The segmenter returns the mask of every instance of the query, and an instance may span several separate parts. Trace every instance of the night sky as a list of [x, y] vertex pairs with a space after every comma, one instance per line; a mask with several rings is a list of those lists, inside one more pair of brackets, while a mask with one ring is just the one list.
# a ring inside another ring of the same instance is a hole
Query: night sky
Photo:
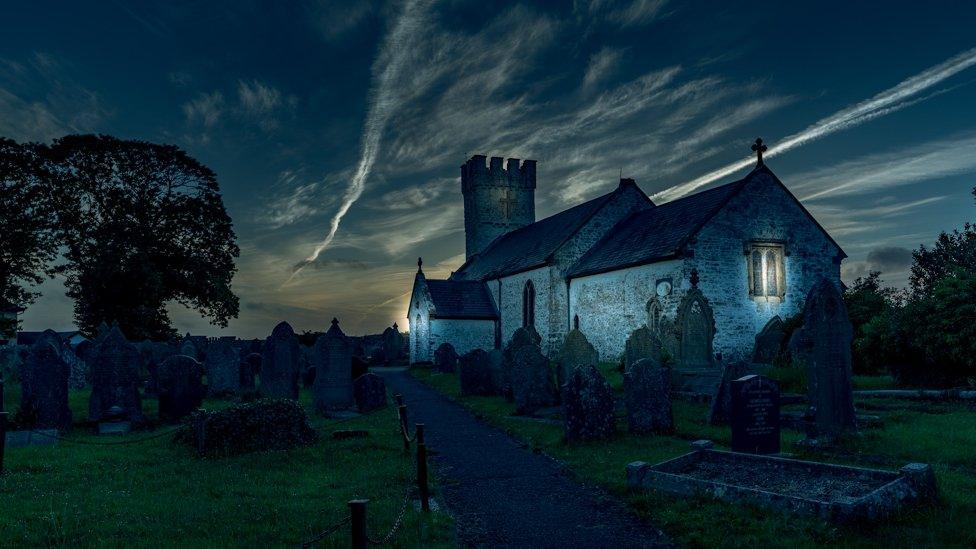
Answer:
[[[788, 7], [775, 2], [671, 3], [665, 1], [514, 3], [471, 1], [374, 3], [207, 1], [119, 2], [5, 2], [0, 12], [0, 135], [23, 141], [90, 132], [176, 144], [216, 171], [242, 248], [233, 287], [241, 299], [241, 314], [224, 333], [263, 338], [283, 318], [300, 330], [325, 330], [336, 315], [347, 333], [376, 332], [395, 321], [405, 326], [406, 304], [419, 254], [430, 277], [446, 276], [463, 262], [464, 242], [458, 167], [472, 154], [537, 159], [537, 218], [613, 190], [620, 174], [633, 178], [657, 203], [738, 178], [752, 162], [749, 144], [759, 135], [770, 145], [767, 163], [845, 249], [844, 280], [879, 269], [890, 284], [905, 285], [911, 249], [976, 216], [970, 188], [976, 185], [976, 3], [944, 4], [851, 2]], [[25, 330], [72, 328], [71, 304], [58, 280], [43, 285], [44, 296], [23, 316]], [[178, 306], [171, 311], [180, 332], [219, 333], [206, 320]], [[334, 240], [327, 237], [341, 213]]]

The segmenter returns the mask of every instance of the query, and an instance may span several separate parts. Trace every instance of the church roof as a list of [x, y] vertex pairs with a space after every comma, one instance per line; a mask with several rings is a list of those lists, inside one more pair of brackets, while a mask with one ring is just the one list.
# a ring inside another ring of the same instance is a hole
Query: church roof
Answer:
[[426, 284], [432, 300], [437, 318], [476, 319], [498, 319], [498, 313], [485, 283], [480, 281], [466, 280], [433, 280], [427, 279]]
[[501, 277], [532, 269], [547, 264], [553, 254], [561, 245], [581, 228], [617, 191], [611, 192], [505, 234], [493, 241], [484, 251], [473, 257], [459, 268], [454, 276], [459, 278], [483, 280]]

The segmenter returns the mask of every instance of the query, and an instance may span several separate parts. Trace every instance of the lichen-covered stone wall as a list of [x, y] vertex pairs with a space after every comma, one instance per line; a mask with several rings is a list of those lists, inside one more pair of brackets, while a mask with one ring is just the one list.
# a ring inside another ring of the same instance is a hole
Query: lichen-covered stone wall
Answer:
[[474, 349], [490, 350], [494, 348], [495, 334], [495, 324], [494, 320], [442, 319], [435, 318], [430, 321], [430, 348], [436, 350], [442, 343], [447, 342], [453, 346], [458, 354], [462, 355]]

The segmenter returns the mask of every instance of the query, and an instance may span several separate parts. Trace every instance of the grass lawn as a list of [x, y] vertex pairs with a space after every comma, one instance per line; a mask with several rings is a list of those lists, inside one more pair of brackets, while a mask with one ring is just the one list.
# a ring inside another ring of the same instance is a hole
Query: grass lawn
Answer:
[[[0, 546], [50, 546], [117, 547], [178, 545], [184, 547], [265, 546], [296, 546], [347, 516], [347, 500], [368, 498], [368, 530], [374, 539], [386, 534], [400, 509], [406, 486], [412, 486], [414, 459], [404, 453], [392, 411], [383, 411], [342, 422], [311, 416], [312, 423], [322, 438], [312, 446], [287, 451], [250, 454], [227, 458], [198, 459], [190, 448], [174, 444], [171, 435], [132, 445], [96, 446], [60, 442], [56, 445], [6, 449], [6, 474], [0, 477]], [[442, 513], [421, 514], [410, 505], [395, 543], [399, 546], [454, 546], [454, 520]], [[76, 424], [86, 419], [88, 391], [71, 393], [70, 403]], [[366, 429], [371, 435], [365, 439], [333, 441], [330, 434], [337, 429]], [[346, 547], [349, 543], [349, 526], [345, 526], [318, 547]], [[66, 436], [89, 441], [114, 440], [90, 435], [85, 427], [77, 427]], [[7, 410], [15, 411], [20, 389], [7, 386]], [[155, 417], [155, 400], [146, 399], [143, 404], [149, 417]], [[228, 401], [206, 401], [205, 408], [229, 407]], [[312, 410], [310, 393], [303, 391], [301, 400], [307, 410]], [[133, 432], [128, 438], [143, 438], [151, 432]]]
[[[943, 499], [939, 506], [913, 511], [893, 521], [878, 525], [837, 526], [818, 519], [786, 515], [744, 505], [731, 505], [707, 498], [681, 499], [650, 493], [631, 493], [626, 488], [625, 465], [633, 461], [658, 462], [689, 452], [689, 441], [705, 438], [715, 441], [718, 446], [728, 447], [731, 438], [729, 428], [709, 426], [705, 421], [708, 405], [674, 401], [675, 436], [634, 436], [626, 433], [626, 422], [620, 422], [616, 439], [604, 442], [565, 444], [561, 427], [512, 417], [515, 407], [499, 397], [460, 397], [457, 376], [413, 368], [412, 375], [448, 395], [488, 421], [560, 461], [582, 482], [594, 483], [621, 497], [641, 516], [663, 529], [674, 541], [683, 546], [767, 546], [810, 547], [827, 544], [861, 547], [926, 547], [937, 546], [974, 547], [976, 537], [976, 409], [967, 404], [906, 402], [878, 399], [856, 403], [867, 413], [883, 417], [886, 427], [864, 431], [830, 455], [799, 455], [803, 458], [895, 470], [912, 460], [933, 464]], [[604, 364], [600, 368], [616, 391], [621, 389], [622, 377], [614, 365]], [[785, 429], [782, 434], [782, 447], [788, 452], [793, 442], [802, 438], [802, 434]], [[858, 380], [859, 386], [886, 386], [886, 380]]]

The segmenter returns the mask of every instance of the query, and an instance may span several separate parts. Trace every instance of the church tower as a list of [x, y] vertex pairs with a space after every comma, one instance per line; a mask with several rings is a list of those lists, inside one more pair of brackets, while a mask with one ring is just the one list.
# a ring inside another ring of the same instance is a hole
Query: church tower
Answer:
[[492, 241], [501, 235], [535, 222], [534, 192], [536, 185], [536, 161], [530, 160], [509, 159], [505, 168], [501, 157], [492, 157], [488, 166], [484, 155], [475, 155], [461, 166], [461, 183], [464, 202], [464, 213], [466, 240], [466, 258], [468, 259], [484, 250]]

